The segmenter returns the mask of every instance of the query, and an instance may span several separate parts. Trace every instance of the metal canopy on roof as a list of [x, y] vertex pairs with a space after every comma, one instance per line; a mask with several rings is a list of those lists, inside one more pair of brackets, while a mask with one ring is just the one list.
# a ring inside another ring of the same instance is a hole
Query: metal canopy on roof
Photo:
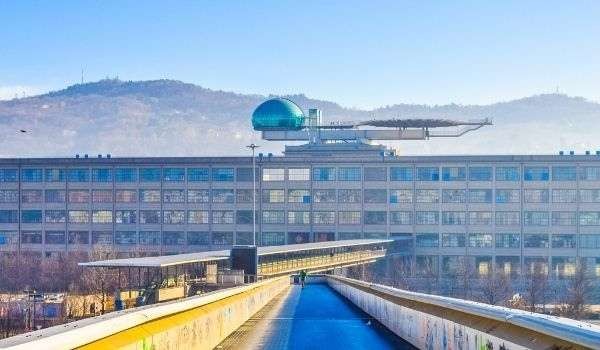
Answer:
[[286, 245], [258, 247], [258, 255], [261, 256], [277, 254], [290, 253], [302, 251], [324, 249], [355, 246], [375, 244], [381, 244], [393, 242], [393, 240], [383, 239], [358, 239], [354, 240], [348, 240], [330, 241], [310, 243]]
[[[87, 267], [110, 267], [114, 268], [127, 267], [148, 267], [157, 268], [188, 264], [200, 262], [213, 262], [222, 260], [226, 260], [230, 258], [230, 250], [220, 250], [218, 251], [208, 251], [193, 253], [148, 257], [132, 258], [114, 259], [79, 263], [80, 266]], [[345, 240], [298, 244], [275, 246], [258, 247], [258, 255], [262, 256], [280, 254], [303, 251], [323, 249], [387, 243], [392, 242], [392, 240], [382, 239], [361, 239], [357, 240]]]
[[229, 259], [230, 255], [230, 250], [220, 250], [218, 251], [207, 251], [203, 252], [169, 255], [150, 257], [114, 259], [79, 263], [80, 266], [89, 267], [164, 267], [201, 262], [209, 262]]
[[487, 125], [492, 123], [488, 120], [466, 121], [462, 121], [446, 119], [389, 119], [385, 120], [371, 120], [362, 122], [356, 125], [380, 127], [407, 128], [438, 128], [472, 125]]

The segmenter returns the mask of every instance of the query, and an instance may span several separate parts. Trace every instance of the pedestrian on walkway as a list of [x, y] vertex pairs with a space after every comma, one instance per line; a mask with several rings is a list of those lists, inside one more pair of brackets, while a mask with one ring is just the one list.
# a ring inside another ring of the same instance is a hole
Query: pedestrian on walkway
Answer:
[[304, 288], [305, 282], [305, 281], [307, 274], [305, 270], [301, 270], [299, 276], [300, 274], [300, 279], [302, 288]]

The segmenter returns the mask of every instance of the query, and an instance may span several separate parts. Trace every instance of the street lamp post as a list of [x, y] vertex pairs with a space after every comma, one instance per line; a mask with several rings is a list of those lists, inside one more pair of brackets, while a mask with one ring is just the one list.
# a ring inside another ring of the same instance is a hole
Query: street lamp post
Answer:
[[258, 146], [253, 143], [245, 147], [247, 147], [252, 150], [252, 160], [253, 182], [253, 196], [252, 194], [253, 200], [253, 236], [252, 243], [253, 241], [253, 246], [256, 246], [256, 166], [255, 149], [261, 146]]

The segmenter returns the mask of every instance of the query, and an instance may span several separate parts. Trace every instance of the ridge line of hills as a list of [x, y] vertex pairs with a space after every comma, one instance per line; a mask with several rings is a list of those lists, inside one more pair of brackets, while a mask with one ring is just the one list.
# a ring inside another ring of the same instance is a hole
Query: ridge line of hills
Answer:
[[[256, 106], [270, 96], [221, 91], [173, 80], [123, 81], [116, 79], [106, 79], [100, 81], [74, 85], [40, 95], [4, 101], [0, 101], [0, 128], [6, 130], [0, 139], [0, 157], [72, 155], [76, 153], [110, 153], [118, 156], [169, 155], [177, 156], [236, 155], [245, 154], [244, 145], [250, 142], [262, 142], [265, 152], [279, 152], [284, 147], [282, 143], [261, 141], [260, 134], [251, 130], [250, 115]], [[314, 107], [322, 109], [325, 122], [379, 118], [436, 118], [461, 119], [492, 118], [495, 125], [464, 136], [459, 141], [455, 139], [388, 143], [389, 147], [398, 147], [401, 154], [508, 154], [555, 153], [559, 150], [599, 149], [600, 131], [589, 127], [600, 121], [600, 104], [580, 97], [572, 97], [562, 94], [543, 94], [485, 105], [432, 105], [400, 103], [368, 110], [347, 108], [334, 102], [310, 98], [303, 94], [285, 95], [304, 109]], [[25, 135], [17, 135], [10, 131], [24, 129], [30, 131]], [[229, 141], [223, 145], [224, 137]]]

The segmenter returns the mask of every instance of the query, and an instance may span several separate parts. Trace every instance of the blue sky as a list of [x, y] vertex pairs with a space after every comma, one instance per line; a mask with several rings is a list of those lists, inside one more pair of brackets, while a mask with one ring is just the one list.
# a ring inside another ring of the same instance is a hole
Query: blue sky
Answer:
[[211, 88], [247, 93], [278, 94], [303, 92], [312, 97], [330, 99], [346, 106], [371, 107], [403, 102], [437, 104], [454, 103], [475, 104], [506, 100], [556, 90], [600, 102], [600, 1], [595, 1], [313, 1], [256, 1], [35, 1], [0, 1], [0, 97], [9, 98], [20, 92], [30, 93], [62, 87], [79, 81], [82, 67], [87, 81], [116, 76], [128, 80], [167, 78], [177, 79]]

